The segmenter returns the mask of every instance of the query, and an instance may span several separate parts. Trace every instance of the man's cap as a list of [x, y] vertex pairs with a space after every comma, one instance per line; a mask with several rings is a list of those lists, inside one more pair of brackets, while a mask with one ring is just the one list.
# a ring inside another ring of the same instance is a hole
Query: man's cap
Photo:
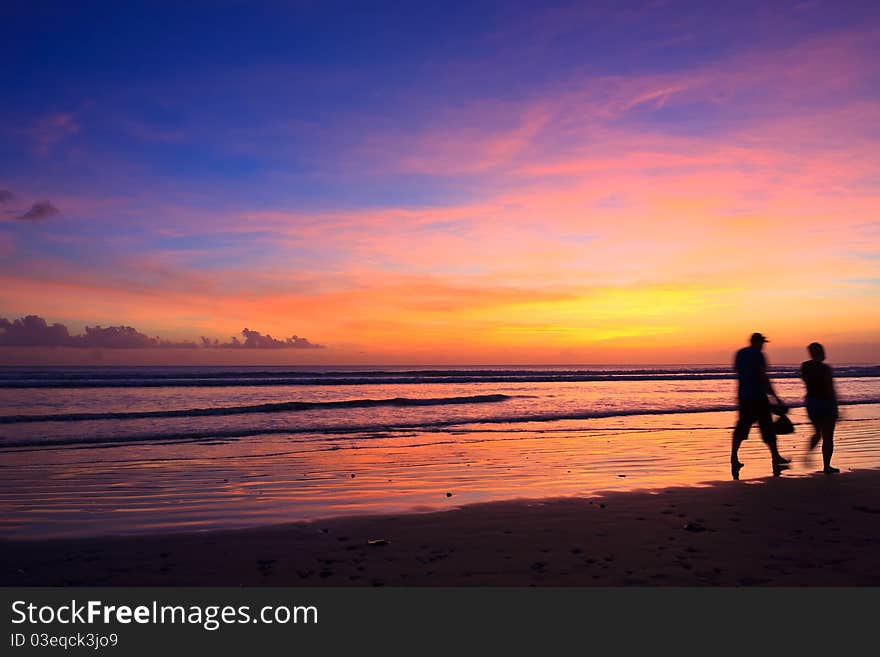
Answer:
[[766, 343], [770, 341], [762, 334], [758, 332], [751, 334], [750, 342], [754, 343], [758, 342], [762, 343]]

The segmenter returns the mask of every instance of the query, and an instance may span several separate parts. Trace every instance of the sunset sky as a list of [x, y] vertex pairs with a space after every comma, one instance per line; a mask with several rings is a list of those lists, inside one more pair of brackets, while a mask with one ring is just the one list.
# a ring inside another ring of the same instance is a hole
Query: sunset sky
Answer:
[[259, 350], [124, 350], [0, 348], [0, 362], [475, 364], [726, 363], [754, 330], [767, 334], [770, 362], [800, 362], [810, 340], [825, 342], [831, 362], [880, 362], [880, 2], [536, 2], [338, 3], [332, 2], [4, 3], [0, 31], [3, 90], [0, 112], [0, 316], [9, 320], [35, 314], [79, 334], [87, 326], [126, 326], [169, 340], [229, 339], [246, 327], [282, 339], [296, 335], [324, 348]]

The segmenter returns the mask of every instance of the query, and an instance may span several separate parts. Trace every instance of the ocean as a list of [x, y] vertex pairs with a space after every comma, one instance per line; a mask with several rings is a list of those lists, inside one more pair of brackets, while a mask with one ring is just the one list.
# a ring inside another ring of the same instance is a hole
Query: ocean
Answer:
[[[243, 527], [354, 514], [420, 512], [504, 499], [591, 495], [602, 491], [700, 484], [728, 477], [730, 430], [735, 420], [735, 380], [727, 366], [567, 367], [350, 368], [240, 367], [0, 367], [0, 536], [14, 538], [124, 534]], [[835, 380], [842, 407], [835, 461], [842, 468], [880, 468], [880, 365], [835, 366]], [[769, 373], [780, 396], [791, 405], [796, 433], [779, 438], [782, 452], [795, 458], [786, 476], [809, 475], [822, 466], [805, 447], [811, 432], [802, 408], [803, 385], [795, 367], [776, 367]], [[770, 475], [769, 456], [755, 429], [740, 453], [745, 483]]]

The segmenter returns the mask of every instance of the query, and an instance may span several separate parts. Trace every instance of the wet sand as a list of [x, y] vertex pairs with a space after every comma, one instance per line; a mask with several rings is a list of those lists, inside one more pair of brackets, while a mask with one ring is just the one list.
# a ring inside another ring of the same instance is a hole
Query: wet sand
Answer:
[[3, 585], [99, 586], [114, 585], [180, 586], [532, 586], [841, 586], [880, 585], [880, 470], [861, 470], [837, 475], [719, 482], [705, 488], [684, 487], [652, 492], [614, 492], [589, 498], [494, 502], [434, 513], [352, 517], [243, 530], [147, 536], [0, 542]]
[[[39, 540], [95, 536], [103, 534], [150, 536], [174, 532], [226, 531], [355, 515], [387, 515], [446, 510], [468, 505], [528, 498], [587, 497], [602, 492], [632, 492], [728, 480], [731, 429], [736, 413], [714, 412], [504, 425], [466, 425], [434, 431], [406, 431], [338, 436], [313, 436], [314, 444], [303, 436], [271, 435], [228, 441], [202, 441], [168, 444], [142, 443], [0, 453], [0, 539]], [[847, 406], [847, 418], [838, 425], [834, 462], [845, 471], [880, 468], [880, 404]], [[797, 432], [780, 438], [781, 452], [793, 460], [786, 479], [811, 475], [822, 466], [820, 450], [806, 451], [810, 433], [802, 408], [796, 411]], [[769, 452], [754, 431], [741, 450], [743, 482], [771, 475]]]

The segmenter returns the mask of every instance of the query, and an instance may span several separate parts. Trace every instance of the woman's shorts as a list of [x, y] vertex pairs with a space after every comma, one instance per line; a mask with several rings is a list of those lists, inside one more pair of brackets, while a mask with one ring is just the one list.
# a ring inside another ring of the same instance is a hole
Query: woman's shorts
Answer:
[[812, 423], [820, 423], [838, 420], [838, 407], [835, 400], [807, 397], [805, 401], [808, 417]]

